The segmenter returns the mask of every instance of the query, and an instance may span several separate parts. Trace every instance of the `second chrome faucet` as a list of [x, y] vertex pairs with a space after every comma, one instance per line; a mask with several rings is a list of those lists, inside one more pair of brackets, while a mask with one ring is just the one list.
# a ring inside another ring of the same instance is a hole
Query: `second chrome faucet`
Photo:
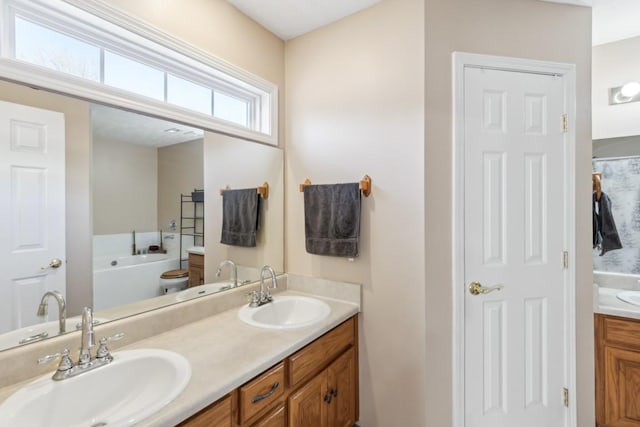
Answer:
[[[249, 295], [253, 296], [249, 305], [251, 307], [257, 307], [263, 305], [272, 301], [273, 299], [270, 292], [271, 289], [277, 289], [277, 281], [276, 274], [272, 267], [266, 264], [261, 270], [260, 275], [260, 291], [254, 291]], [[271, 283], [270, 285], [265, 283], [264, 276], [265, 271], [270, 275]]]

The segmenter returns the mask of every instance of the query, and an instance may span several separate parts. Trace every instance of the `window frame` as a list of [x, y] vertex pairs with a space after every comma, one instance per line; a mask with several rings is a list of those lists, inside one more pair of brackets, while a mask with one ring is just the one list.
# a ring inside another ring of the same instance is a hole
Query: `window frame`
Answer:
[[[96, 0], [0, 0], [0, 78], [67, 94], [84, 99], [91, 100], [166, 118], [208, 130], [272, 145], [278, 146], [278, 89], [277, 85], [171, 36], [140, 20], [127, 15], [115, 8]], [[165, 101], [157, 100], [103, 84], [104, 70], [100, 70], [100, 83], [15, 59], [14, 44], [14, 19], [16, 15], [40, 25], [165, 72]], [[166, 102], [166, 73], [212, 89], [212, 104], [215, 91], [249, 102], [249, 127], [243, 126]]]

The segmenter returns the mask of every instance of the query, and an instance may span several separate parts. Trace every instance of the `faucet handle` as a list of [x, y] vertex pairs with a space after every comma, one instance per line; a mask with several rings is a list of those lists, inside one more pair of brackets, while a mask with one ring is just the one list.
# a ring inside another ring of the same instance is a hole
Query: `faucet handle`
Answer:
[[260, 304], [260, 293], [256, 290], [254, 290], [250, 292], [245, 295], [250, 296], [251, 296], [251, 300], [249, 306], [252, 307], [258, 307]]
[[108, 348], [107, 345], [108, 342], [121, 340], [126, 335], [123, 333], [118, 333], [114, 335], [109, 337], [104, 337], [100, 338], [99, 343], [99, 347], [96, 353], [96, 359], [102, 360], [113, 359]]
[[37, 362], [39, 364], [44, 364], [54, 360], [60, 357], [60, 362], [57, 369], [59, 371], [66, 371], [72, 368], [73, 364], [69, 355], [69, 351], [66, 347], [62, 352], [46, 355], [38, 359]]

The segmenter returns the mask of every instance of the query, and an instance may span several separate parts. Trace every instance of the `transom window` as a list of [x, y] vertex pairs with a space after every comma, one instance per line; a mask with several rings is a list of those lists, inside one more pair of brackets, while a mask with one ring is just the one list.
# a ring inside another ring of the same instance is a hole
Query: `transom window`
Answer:
[[[88, 2], [94, 6], [90, 11], [81, 9], [82, 2], [70, 0], [63, 2], [42, 2], [38, 0], [1, 0], [3, 8], [2, 48], [0, 52], [0, 75], [11, 78], [13, 73], [27, 69], [22, 79], [25, 83], [39, 83], [44, 87], [56, 90], [61, 82], [79, 92], [84, 86], [93, 89], [88, 98], [101, 98], [95, 93], [101, 93], [109, 99], [130, 100], [166, 109], [171, 113], [179, 112], [192, 119], [187, 121], [202, 126], [202, 120], [209, 123], [205, 128], [243, 136], [277, 145], [277, 86], [166, 36], [159, 42], [143, 34], [147, 29], [152, 36], [159, 32], [142, 23], [116, 15], [117, 24], [100, 15], [116, 14], [115, 10]], [[52, 83], [50, 77], [55, 75], [58, 82]]]

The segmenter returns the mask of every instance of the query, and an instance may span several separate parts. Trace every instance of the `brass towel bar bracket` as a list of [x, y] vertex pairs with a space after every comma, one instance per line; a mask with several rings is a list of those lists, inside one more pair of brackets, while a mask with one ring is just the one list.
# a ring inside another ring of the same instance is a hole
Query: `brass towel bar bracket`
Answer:
[[[268, 199], [269, 195], [269, 186], [268, 182], [264, 181], [263, 185], [259, 186], [256, 188], [257, 194], [260, 194], [264, 199]], [[228, 184], [224, 189], [220, 189], [220, 195], [221, 195], [225, 192], [223, 191], [231, 190], [231, 188]]]
[[[372, 180], [370, 176], [366, 175], [359, 182], [359, 188], [364, 196], [367, 197], [371, 194], [372, 186]], [[299, 191], [304, 193], [304, 188], [309, 185], [312, 185], [312, 183], [308, 178], [301, 184], [299, 184]]]

